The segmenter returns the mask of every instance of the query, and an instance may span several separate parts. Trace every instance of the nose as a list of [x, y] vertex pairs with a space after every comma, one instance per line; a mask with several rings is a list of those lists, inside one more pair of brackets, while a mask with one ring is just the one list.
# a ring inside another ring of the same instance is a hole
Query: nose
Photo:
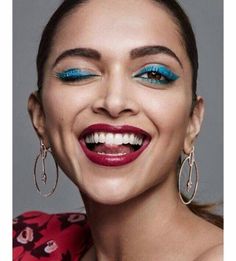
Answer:
[[138, 103], [133, 92], [130, 87], [130, 83], [128, 79], [125, 79], [125, 77], [118, 73], [114, 73], [105, 79], [101, 87], [99, 94], [99, 98], [95, 99], [93, 106], [93, 112], [101, 114], [106, 115], [112, 118], [116, 118], [120, 117], [124, 115], [134, 115], [139, 112], [139, 108]]

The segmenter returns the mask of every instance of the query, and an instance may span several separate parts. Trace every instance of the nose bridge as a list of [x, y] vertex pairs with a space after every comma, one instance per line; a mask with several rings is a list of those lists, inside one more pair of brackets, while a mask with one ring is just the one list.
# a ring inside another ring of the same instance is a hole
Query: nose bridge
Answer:
[[94, 109], [98, 112], [105, 112], [113, 117], [118, 117], [122, 114], [126, 112], [127, 113], [135, 114], [138, 110], [137, 106], [132, 98], [130, 87], [130, 83], [126, 73], [121, 66], [117, 65], [110, 70], [104, 78], [104, 83], [102, 84], [103, 92], [102, 96], [94, 105]]
[[114, 68], [114, 70], [110, 72], [108, 76], [107, 81], [105, 88], [106, 88], [106, 93], [104, 101], [106, 106], [109, 108], [113, 107], [119, 110], [119, 107], [121, 111], [125, 106], [126, 100], [128, 99], [127, 94], [126, 92], [128, 88], [127, 84], [127, 79], [125, 79], [125, 75], [121, 68]]

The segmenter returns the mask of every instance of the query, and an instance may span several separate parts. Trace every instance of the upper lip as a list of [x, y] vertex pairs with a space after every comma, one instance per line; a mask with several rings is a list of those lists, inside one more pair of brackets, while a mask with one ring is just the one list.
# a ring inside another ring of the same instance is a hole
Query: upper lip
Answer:
[[128, 125], [120, 125], [116, 126], [112, 125], [99, 123], [100, 124], [95, 124], [91, 125], [84, 129], [80, 135], [80, 139], [85, 137], [85, 136], [95, 132], [101, 132], [120, 133], [133, 133], [137, 135], [141, 135], [145, 136], [145, 138], [151, 139], [151, 135], [142, 129], [140, 129], [140, 128]]

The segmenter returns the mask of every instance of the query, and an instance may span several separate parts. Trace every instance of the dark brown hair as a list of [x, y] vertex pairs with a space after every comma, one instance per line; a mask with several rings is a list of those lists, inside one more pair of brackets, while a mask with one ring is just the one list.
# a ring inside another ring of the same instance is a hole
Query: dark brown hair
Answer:
[[[196, 92], [197, 88], [198, 62], [198, 53], [195, 35], [193, 31], [192, 26], [188, 17], [181, 6], [174, 0], [151, 0], [154, 2], [161, 5], [172, 16], [173, 20], [178, 27], [180, 35], [181, 35], [185, 49], [191, 64], [192, 74], [192, 110], [193, 110], [197, 96]], [[43, 86], [44, 71], [46, 62], [50, 54], [51, 48], [53, 44], [53, 40], [57, 29], [64, 17], [70, 13], [74, 8], [84, 4], [90, 0], [64, 0], [62, 3], [54, 13], [47, 24], [42, 34], [37, 57], [38, 88], [40, 93]], [[219, 227], [223, 228], [223, 218], [219, 215], [214, 214], [209, 210], [215, 205], [213, 204], [201, 205], [196, 203], [192, 203], [188, 205], [189, 209], [197, 215], [214, 224]]]

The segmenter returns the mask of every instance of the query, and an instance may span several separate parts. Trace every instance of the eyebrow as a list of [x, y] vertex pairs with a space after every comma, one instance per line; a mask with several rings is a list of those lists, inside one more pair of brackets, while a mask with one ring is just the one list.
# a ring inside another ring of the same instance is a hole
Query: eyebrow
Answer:
[[139, 47], [132, 50], [130, 54], [131, 59], [136, 59], [145, 56], [149, 55], [162, 54], [160, 53], [168, 55], [174, 58], [179, 64], [183, 69], [183, 66], [180, 60], [176, 54], [170, 49], [164, 46], [154, 45], [156, 46], [149, 46]]
[[101, 54], [97, 51], [93, 49], [87, 48], [76, 48], [74, 49], [70, 49], [65, 51], [58, 56], [53, 65], [54, 68], [61, 60], [62, 60], [67, 57], [72, 57], [76, 56], [83, 57], [91, 59], [98, 61], [101, 59]]
[[[176, 54], [170, 49], [164, 46], [154, 45], [156, 46], [145, 46], [136, 48], [132, 50], [131, 49], [130, 55], [131, 59], [135, 59], [150, 55], [163, 54], [165, 54], [170, 56], [176, 60], [183, 69], [183, 66], [180, 60]], [[63, 52], [58, 56], [53, 65], [53, 67], [54, 67], [62, 60], [67, 57], [76, 57], [74, 56], [89, 58], [97, 61], [101, 60], [101, 55], [97, 50], [89, 48], [76, 48], [74, 49], [70, 49]]]

